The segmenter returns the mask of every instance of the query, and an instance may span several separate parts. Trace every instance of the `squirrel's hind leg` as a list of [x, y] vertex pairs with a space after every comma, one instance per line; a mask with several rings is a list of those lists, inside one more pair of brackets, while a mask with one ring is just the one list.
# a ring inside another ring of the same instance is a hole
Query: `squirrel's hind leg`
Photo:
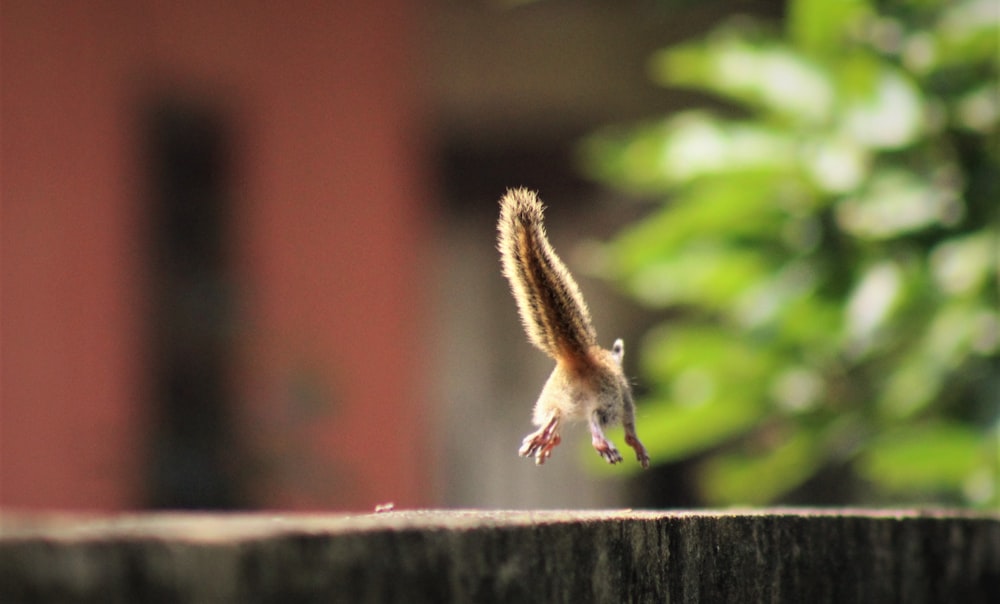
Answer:
[[551, 450], [561, 442], [561, 437], [558, 432], [560, 420], [560, 414], [556, 411], [552, 411], [549, 415], [547, 420], [541, 428], [525, 437], [518, 453], [523, 457], [529, 457], [534, 456], [536, 465], [542, 465], [551, 454]]
[[590, 417], [589, 426], [592, 437], [592, 445], [597, 452], [610, 464], [616, 464], [623, 460], [622, 456], [610, 440], [606, 437], [595, 413]]
[[632, 398], [631, 391], [626, 389], [624, 399], [624, 405], [623, 424], [626, 443], [634, 449], [638, 461], [643, 469], [648, 469], [650, 464], [650, 459], [646, 449], [639, 439], [636, 433], [635, 420], [635, 409], [634, 402]]

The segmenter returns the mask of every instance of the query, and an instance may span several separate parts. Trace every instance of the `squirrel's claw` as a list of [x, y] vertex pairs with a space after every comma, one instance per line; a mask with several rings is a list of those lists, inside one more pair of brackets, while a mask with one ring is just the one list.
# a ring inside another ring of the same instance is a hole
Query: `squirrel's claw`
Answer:
[[623, 458], [619, 451], [614, 446], [611, 442], [604, 439], [599, 441], [594, 439], [593, 444], [594, 448], [602, 458], [610, 464], [614, 464], [622, 462]]

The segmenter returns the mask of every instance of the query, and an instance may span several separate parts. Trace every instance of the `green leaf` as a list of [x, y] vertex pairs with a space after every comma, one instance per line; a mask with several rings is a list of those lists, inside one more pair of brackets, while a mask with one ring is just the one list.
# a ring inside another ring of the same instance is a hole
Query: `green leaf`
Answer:
[[886, 169], [877, 174], [863, 189], [841, 201], [836, 209], [838, 222], [848, 232], [860, 238], [871, 239], [887, 239], [926, 229], [947, 222], [956, 209], [960, 194], [955, 183], [930, 181], [924, 176], [905, 170], [894, 170]]
[[979, 347], [990, 344], [985, 339], [991, 339], [996, 347], [997, 335], [989, 335], [1000, 327], [996, 310], [992, 308], [955, 300], [940, 306], [926, 326], [921, 326], [919, 338], [899, 361], [895, 370], [889, 374], [879, 398], [879, 408], [885, 416], [898, 419], [911, 417], [920, 412], [939, 397], [949, 375], [958, 370]]
[[664, 327], [653, 331], [645, 339], [640, 353], [643, 361], [643, 373], [657, 382], [670, 385], [671, 400], [682, 406], [699, 404], [717, 398], [756, 398], [762, 403], [767, 392], [767, 385], [775, 371], [787, 361], [779, 352], [750, 337], [736, 338], [722, 326], [688, 322], [680, 325]]
[[870, 15], [869, 3], [862, 0], [795, 0], [789, 3], [786, 20], [788, 35], [796, 46], [813, 55], [827, 56], [842, 52], [850, 34], [856, 29], [858, 22]]
[[651, 455], [661, 462], [679, 459], [720, 444], [747, 431], [757, 424], [763, 415], [763, 409], [751, 400], [739, 396], [727, 397], [723, 393], [719, 398], [699, 404], [686, 405], [661, 402], [642, 404], [639, 408], [637, 422], [641, 427], [641, 436]]
[[699, 483], [705, 500], [711, 505], [762, 505], [772, 502], [813, 475], [821, 464], [822, 457], [817, 450], [815, 434], [800, 430], [791, 434], [783, 443], [764, 453], [754, 455], [732, 454], [717, 455], [704, 463]]
[[755, 123], [740, 123], [721, 120], [708, 113], [691, 111], [678, 114], [667, 121], [639, 126], [630, 130], [612, 129], [588, 137], [581, 145], [580, 160], [584, 168], [592, 177], [632, 191], [647, 193], [665, 192], [682, 184], [709, 177], [740, 175], [750, 173], [795, 176], [799, 169], [797, 140], [796, 136], [776, 128]]
[[659, 52], [653, 58], [651, 64], [654, 79], [666, 85], [690, 87], [704, 90], [758, 109], [797, 124], [820, 124], [829, 120], [835, 100], [833, 88], [828, 75], [819, 65], [777, 42], [750, 42], [738, 36], [715, 36], [705, 42], [683, 45]]
[[913, 80], [908, 74], [866, 55], [856, 54], [851, 61], [844, 63], [840, 74], [841, 84], [840, 100], [842, 107], [839, 118], [839, 135], [873, 149], [898, 149], [912, 144], [924, 132], [926, 120], [926, 109], [921, 95]]
[[[939, 69], [945, 67], [965, 67], [978, 62], [986, 62], [996, 66], [1000, 61], [998, 53], [998, 38], [1000, 38], [1000, 14], [996, 9], [996, 4], [991, 0], [967, 0], [947, 3], [936, 27], [930, 32], [933, 37], [934, 57], [934, 67]], [[996, 76], [995, 69], [993, 75], [994, 80]]]
[[929, 257], [930, 266], [935, 282], [943, 291], [956, 296], [971, 296], [979, 293], [989, 280], [990, 275], [1000, 271], [1000, 238], [996, 232], [985, 231], [976, 234], [948, 239], [935, 246]]
[[728, 310], [739, 295], [773, 270], [766, 254], [756, 249], [726, 244], [722, 242], [706, 241], [700, 244], [688, 246], [677, 255], [648, 265], [639, 270], [628, 283], [629, 288], [641, 302], [654, 306], [664, 306], [678, 304], [700, 304], [707, 308], [723, 311]]
[[629, 191], [641, 194], [661, 193], [673, 187], [676, 181], [663, 170], [663, 160], [670, 123], [663, 121], [639, 125], [628, 129], [609, 128], [589, 136], [579, 146], [579, 162], [583, 171], [592, 177]]
[[960, 490], [967, 479], [979, 468], [987, 464], [986, 441], [983, 434], [969, 426], [944, 421], [919, 425], [902, 426], [887, 433], [872, 442], [858, 462], [858, 467], [860, 474], [884, 489], [897, 492], [913, 492], [947, 490]]
[[816, 295], [805, 295], [791, 301], [778, 317], [778, 334], [782, 342], [800, 347], [813, 358], [829, 360], [838, 354], [843, 344], [843, 312], [839, 303]]
[[751, 239], [770, 241], [781, 235], [787, 213], [778, 206], [788, 185], [766, 175], [746, 173], [723, 179], [702, 179], [684, 188], [669, 206], [651, 215], [644, 221], [622, 232], [609, 248], [615, 268], [623, 275], [633, 277], [641, 270], [684, 254], [688, 246], [704, 245], [707, 240], [719, 237]]

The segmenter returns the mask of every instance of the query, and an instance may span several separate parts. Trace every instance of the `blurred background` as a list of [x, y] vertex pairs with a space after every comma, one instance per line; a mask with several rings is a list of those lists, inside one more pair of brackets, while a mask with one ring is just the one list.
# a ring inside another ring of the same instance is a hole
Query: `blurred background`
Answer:
[[[0, 506], [9, 509], [237, 509], [372, 510], [375, 505], [508, 508], [888, 504], [1000, 505], [1000, 83], [1000, 7], [992, 0], [874, 2], [629, 0], [293, 2], [1, 1], [0, 21]], [[604, 345], [624, 336], [639, 399], [638, 430], [657, 465], [640, 475], [632, 458], [616, 468], [602, 466], [581, 426], [570, 430], [545, 467], [518, 458], [517, 450], [552, 362], [526, 343], [495, 252], [497, 200], [512, 185], [540, 191], [553, 243], [580, 281]]]

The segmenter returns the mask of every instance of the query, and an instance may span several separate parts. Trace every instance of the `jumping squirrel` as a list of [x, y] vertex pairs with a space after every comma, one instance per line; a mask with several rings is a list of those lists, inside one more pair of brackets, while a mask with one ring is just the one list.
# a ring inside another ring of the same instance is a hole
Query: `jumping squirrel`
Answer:
[[609, 351], [599, 346], [588, 308], [575, 281], [548, 241], [543, 222], [544, 207], [536, 193], [523, 188], [509, 189], [501, 200], [498, 243], [503, 273], [509, 281], [525, 329], [531, 343], [556, 361], [556, 366], [543, 388], [534, 408], [533, 422], [539, 429], [525, 437], [519, 452], [522, 457], [534, 457], [536, 464], [543, 464], [561, 440], [560, 429], [561, 422], [582, 419], [588, 422], [594, 449], [610, 464], [622, 462], [622, 456], [603, 432], [606, 427], [622, 423], [627, 444], [633, 448], [642, 467], [649, 468], [649, 456], [636, 434], [634, 404], [630, 384], [623, 371], [624, 342], [618, 338]]

